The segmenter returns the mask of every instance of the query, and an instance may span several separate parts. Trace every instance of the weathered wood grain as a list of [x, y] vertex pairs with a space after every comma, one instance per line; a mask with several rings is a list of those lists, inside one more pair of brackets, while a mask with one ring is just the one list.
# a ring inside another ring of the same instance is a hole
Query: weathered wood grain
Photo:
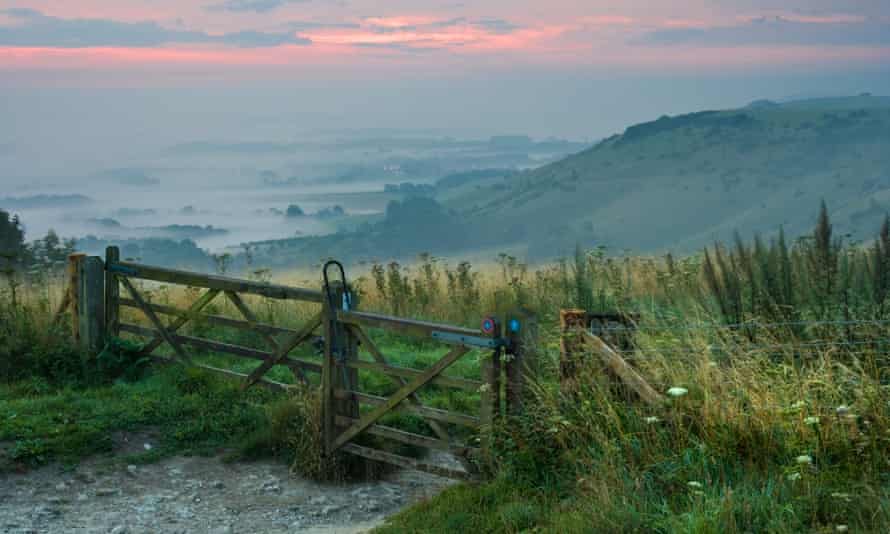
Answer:
[[322, 295], [320, 291], [245, 280], [213, 275], [209, 275], [145, 265], [129, 262], [118, 262], [109, 267], [115, 272], [133, 278], [225, 291], [230, 291], [245, 294], [253, 294], [275, 299], [301, 300], [311, 302], [322, 302]]

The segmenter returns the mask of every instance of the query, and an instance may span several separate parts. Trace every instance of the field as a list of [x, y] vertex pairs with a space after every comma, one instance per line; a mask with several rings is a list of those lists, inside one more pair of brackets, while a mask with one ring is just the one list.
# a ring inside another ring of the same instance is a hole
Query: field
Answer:
[[[505, 255], [480, 268], [424, 256], [411, 265], [372, 265], [355, 281], [363, 309], [472, 325], [483, 315], [520, 307], [536, 312], [540, 323], [538, 378], [524, 413], [485, 430], [495, 445], [489, 461], [490, 481], [459, 485], [390, 519], [380, 532], [632, 532], [730, 532], [883, 531], [890, 518], [890, 397], [887, 370], [890, 276], [890, 230], [886, 226], [871, 246], [844, 245], [835, 237], [825, 213], [807, 239], [742, 242], [690, 257], [612, 257], [602, 250], [578, 251], [574, 259], [532, 267]], [[165, 437], [161, 446], [127, 460], [147, 463], [172, 454], [228, 451], [232, 459], [274, 455], [289, 463], [295, 473], [309, 476], [327, 473], [317, 462], [317, 441], [312, 440], [314, 406], [311, 393], [289, 398], [257, 388], [241, 394], [235, 386], [195, 370], [146, 366], [127, 341], [116, 342], [100, 356], [81, 354], [66, 340], [66, 326], [51, 326], [52, 312], [62, 289], [50, 280], [31, 280], [4, 295], [0, 309], [0, 469], [26, 469], [50, 462], [70, 463], [109, 450], [114, 430], [153, 427]], [[640, 313], [632, 350], [621, 352], [668, 401], [664, 407], [648, 406], [614, 383], [593, 353], [585, 360], [572, 388], [560, 387], [558, 311], [568, 307]], [[420, 368], [436, 356], [431, 347], [378, 335], [374, 340], [400, 365]], [[306, 309], [254, 301], [264, 320], [284, 325], [298, 324]], [[426, 401], [448, 408], [472, 406], [475, 393], [451, 394], [430, 387]], [[175, 303], [191, 297], [168, 288], [150, 287], [153, 301]], [[247, 371], [251, 364], [202, 353], [201, 359]], [[389, 382], [365, 382], [365, 388], [385, 395], [393, 387]], [[314, 284], [312, 275], [295, 274], [282, 281], [299, 285]], [[461, 376], [479, 376], [472, 358], [456, 370]], [[388, 423], [422, 431], [415, 419], [401, 417]], [[275, 380], [295, 382], [288, 369], [275, 368]], [[219, 331], [213, 337], [235, 336]]]

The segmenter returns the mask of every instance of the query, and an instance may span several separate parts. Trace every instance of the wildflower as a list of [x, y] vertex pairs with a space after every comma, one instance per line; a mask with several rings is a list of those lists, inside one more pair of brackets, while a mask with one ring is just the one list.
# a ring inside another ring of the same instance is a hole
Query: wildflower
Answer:
[[850, 412], [850, 408], [846, 405], [841, 405], [836, 408], [836, 412], [837, 416], [842, 417], [847, 416]]
[[791, 409], [798, 410], [803, 408], [806, 406], [806, 402], [801, 400], [800, 400], [798, 401], [797, 401], [791, 405]]
[[849, 502], [850, 500], [850, 494], [847, 493], [835, 492], [831, 494], [831, 497]]
[[799, 464], [803, 465], [807, 465], [812, 464], [813, 458], [809, 455], [801, 455], [796, 458], [796, 462]]
[[673, 397], [681, 397], [687, 394], [688, 390], [682, 387], [672, 387], [667, 390], [667, 394]]
[[792, 473], [787, 476], [787, 480], [791, 481], [792, 482], [799, 480], [801, 478], [801, 474], [799, 472], [796, 472]]
[[819, 422], [819, 417], [815, 416], [809, 416], [804, 419], [804, 423], [808, 425], [817, 425]]
[[686, 484], [691, 488], [696, 489], [700, 489], [703, 487], [702, 483], [701, 483], [697, 481], [690, 481]]
[[659, 422], [661, 420], [656, 416], [649, 416], [644, 419], [644, 421], [648, 424], [654, 424]]
[[838, 532], [846, 532], [849, 530], [848, 529], [847, 525], [841, 524], [840, 524], [836, 526], [835, 530]]

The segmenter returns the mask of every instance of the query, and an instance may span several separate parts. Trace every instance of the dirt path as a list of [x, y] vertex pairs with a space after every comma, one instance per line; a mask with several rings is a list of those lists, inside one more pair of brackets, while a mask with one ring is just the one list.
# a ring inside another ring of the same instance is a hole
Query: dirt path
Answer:
[[245, 463], [223, 463], [219, 458], [175, 457], [150, 465], [123, 465], [114, 459], [94, 459], [81, 463], [76, 469], [65, 471], [59, 466], [50, 466], [23, 474], [0, 475], [0, 533], [66, 533], [71, 532], [122, 533], [252, 533], [263, 532], [354, 533], [366, 531], [403, 507], [433, 495], [449, 484], [448, 480], [417, 472], [398, 472], [381, 481], [341, 484], [320, 484], [292, 477], [284, 465], [268, 461]]

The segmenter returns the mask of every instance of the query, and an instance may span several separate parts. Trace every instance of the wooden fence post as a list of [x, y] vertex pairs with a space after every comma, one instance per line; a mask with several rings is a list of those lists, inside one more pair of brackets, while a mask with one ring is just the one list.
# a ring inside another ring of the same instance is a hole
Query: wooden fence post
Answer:
[[[80, 275], [81, 263], [87, 254], [79, 253], [75, 253], [68, 256], [67, 273], [67, 295], [66, 299], [71, 313], [71, 334], [72, 338], [76, 344], [80, 345], [80, 313], [81, 305], [79, 301], [80, 297]], [[59, 312], [64, 311], [60, 308]]]
[[586, 330], [587, 326], [586, 322], [587, 314], [584, 310], [576, 309], [562, 309], [560, 313], [560, 331], [561, 335], [560, 346], [560, 386], [569, 386], [573, 382], [577, 372], [578, 360], [583, 352], [583, 343], [578, 334], [578, 330]]
[[538, 353], [537, 339], [538, 333], [536, 316], [530, 312], [524, 310], [511, 312], [507, 316], [506, 327], [510, 353], [506, 362], [506, 385], [505, 392], [507, 413], [513, 416], [521, 414], [524, 398], [527, 394], [527, 384], [530, 380], [534, 380], [538, 371], [537, 359]]
[[[336, 415], [359, 418], [359, 407], [357, 398], [337, 399], [335, 395], [336, 390], [356, 391], [358, 387], [358, 370], [345, 365], [345, 361], [358, 359], [358, 338], [342, 324], [337, 321], [337, 311], [343, 309], [347, 302], [345, 296], [347, 289], [340, 283], [332, 281], [330, 289], [333, 302], [331, 303], [325, 294], [323, 305], [326, 317], [324, 330], [325, 344], [325, 357], [322, 369], [323, 421], [323, 430], [326, 453], [330, 453], [337, 434]], [[356, 296], [350, 291], [348, 301], [351, 310], [356, 304]]]
[[[491, 429], [500, 414], [501, 396], [501, 346], [492, 350], [490, 357], [482, 358], [482, 378], [483, 382], [481, 396], [480, 416], [483, 432], [487, 429]], [[483, 454], [487, 456], [491, 446], [490, 440], [483, 435], [482, 447]], [[498, 339], [501, 335], [501, 325], [495, 322], [494, 329], [492, 336]]]
[[104, 264], [99, 257], [92, 256], [83, 258], [78, 262], [77, 309], [78, 313], [74, 322], [79, 323], [78, 330], [80, 346], [88, 351], [97, 352], [103, 348], [105, 341], [105, 293]]
[[109, 337], [120, 337], [120, 321], [119, 317], [120, 309], [119, 303], [120, 299], [120, 286], [117, 277], [113, 272], [108, 270], [109, 266], [119, 261], [120, 257], [120, 253], [118, 247], [111, 246], [106, 248], [105, 273], [105, 334]]
[[[346, 362], [358, 360], [358, 340], [351, 330], [338, 322], [335, 326], [335, 333], [336, 347], [339, 352], [336, 364], [337, 371], [333, 378], [334, 389], [358, 391], [358, 369], [346, 366]], [[349, 289], [336, 282], [331, 284], [334, 301], [340, 310], [354, 309], [357, 304], [357, 298], [351, 291], [347, 301], [346, 294]], [[335, 414], [352, 418], [359, 418], [359, 404], [355, 396], [348, 398], [340, 399], [335, 402]]]

